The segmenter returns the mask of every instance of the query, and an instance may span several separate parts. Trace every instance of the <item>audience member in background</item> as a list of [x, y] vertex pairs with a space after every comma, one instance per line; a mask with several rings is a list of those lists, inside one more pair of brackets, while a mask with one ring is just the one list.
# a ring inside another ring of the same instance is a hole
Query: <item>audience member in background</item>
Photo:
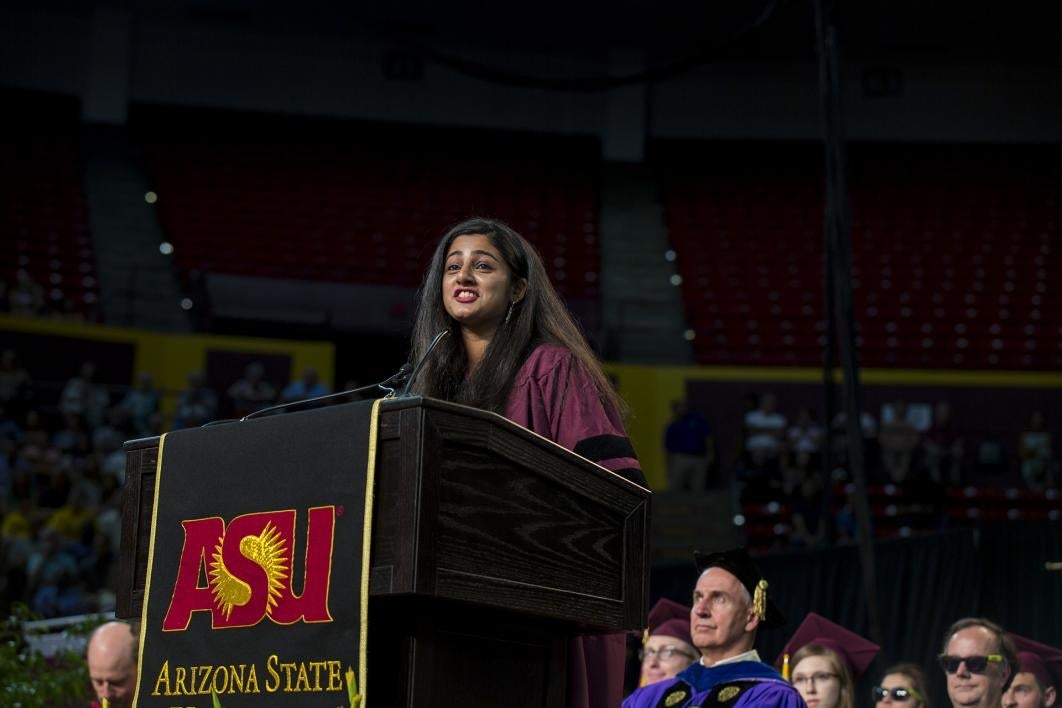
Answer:
[[61, 452], [84, 455], [91, 449], [92, 441], [82, 416], [78, 414], [67, 413], [63, 417], [63, 427], [57, 430], [52, 436], [51, 445]]
[[[831, 478], [838, 481], [845, 481], [850, 479], [848, 458], [847, 419], [846, 413], [842, 410], [835, 415], [831, 424], [831, 449], [835, 468], [828, 471]], [[878, 423], [874, 416], [865, 411], [860, 414], [860, 429], [862, 434], [864, 453], [864, 464], [868, 475], [876, 468], [879, 458], [878, 431]]]
[[233, 416], [239, 418], [270, 405], [276, 397], [276, 391], [272, 384], [264, 379], [264, 366], [259, 362], [251, 362], [245, 368], [243, 378], [239, 379], [230, 386], [227, 393], [233, 409]]
[[789, 449], [796, 453], [806, 453], [811, 456], [816, 456], [820, 453], [823, 435], [822, 427], [815, 420], [815, 412], [807, 406], [801, 406], [798, 410], [794, 421], [787, 431]]
[[[409, 383], [412, 392], [493, 411], [645, 487], [645, 480], [623, 424], [621, 403], [580, 330], [550, 282], [538, 252], [521, 236], [501, 222], [476, 218], [454, 226], [439, 241], [423, 281], [413, 331], [410, 361], [425, 361], [420, 375]], [[624, 633], [574, 638], [569, 646], [568, 707], [614, 707], [622, 700], [626, 645]], [[438, 341], [430, 357], [425, 354], [441, 331], [451, 335]]]
[[956, 485], [961, 483], [961, 467], [964, 448], [951, 414], [950, 404], [946, 401], [939, 401], [935, 404], [932, 422], [923, 439], [926, 466], [932, 481]]
[[16, 273], [15, 287], [11, 289], [9, 296], [10, 309], [11, 313], [16, 315], [33, 316], [41, 314], [44, 308], [44, 295], [42, 287], [37, 283], [26, 269], [20, 268]]
[[1041, 491], [1046, 487], [1053, 486], [1054, 482], [1051, 468], [1052, 448], [1051, 434], [1045, 428], [1045, 421], [1043, 413], [1037, 410], [1032, 412], [1029, 417], [1026, 428], [1020, 435], [1018, 445], [1022, 478], [1030, 489], [1036, 491]]
[[218, 415], [218, 402], [217, 395], [206, 383], [202, 372], [194, 371], [188, 375], [188, 386], [179, 396], [177, 404], [174, 422], [174, 429], [197, 427], [216, 419]]
[[158, 391], [154, 388], [152, 373], [144, 371], [138, 377], [136, 387], [129, 390], [117, 407], [127, 418], [133, 432], [139, 437], [148, 435], [151, 428], [151, 417], [159, 410], [160, 398]]
[[918, 445], [920, 435], [914, 424], [908, 419], [906, 401], [898, 400], [891, 405], [891, 415], [884, 415], [878, 437], [882, 461], [888, 480], [893, 483], [903, 483], [910, 473], [914, 451]]
[[735, 708], [755, 706], [798, 708], [804, 705], [797, 691], [774, 669], [761, 662], [754, 648], [757, 629], [782, 626], [786, 620], [768, 593], [768, 584], [743, 548], [728, 551], [694, 555], [700, 575], [694, 589], [691, 616], [691, 640], [701, 652], [701, 660], [689, 666], [675, 677], [639, 689], [623, 702], [624, 708], [684, 707], [691, 706], [726, 705]]
[[690, 627], [691, 608], [669, 600], [665, 598], [658, 601], [650, 611], [648, 618], [648, 636], [640, 653], [641, 667], [640, 685], [644, 686], [673, 677], [700, 658], [700, 652], [691, 644]]
[[64, 549], [62, 537], [55, 529], [45, 526], [40, 530], [36, 549], [30, 556], [27, 563], [27, 593], [32, 611], [45, 619], [87, 611], [87, 607], [77, 582], [79, 568], [75, 557]]
[[32, 398], [32, 392], [29, 373], [19, 365], [17, 352], [11, 348], [5, 348], [0, 354], [0, 403], [6, 406], [13, 417], [20, 419], [27, 411]]
[[60, 412], [66, 415], [79, 415], [90, 428], [99, 425], [109, 404], [109, 395], [106, 389], [94, 382], [96, 369], [94, 363], [90, 361], [82, 362], [79, 374], [68, 380], [61, 393], [58, 405]]
[[824, 523], [824, 485], [822, 475], [813, 469], [805, 469], [803, 478], [800, 483], [797, 494], [792, 498], [792, 543], [797, 546], [812, 548], [821, 545], [827, 541], [826, 529], [828, 524]]
[[884, 708], [889, 705], [898, 708], [930, 708], [926, 681], [923, 672], [915, 663], [900, 663], [887, 669], [880, 683], [872, 689], [872, 697], [875, 702], [875, 708]]
[[95, 629], [88, 640], [86, 656], [89, 677], [98, 701], [93, 703], [93, 708], [98, 708], [107, 700], [109, 708], [128, 708], [132, 703], [138, 676], [137, 658], [138, 652], [137, 628], [129, 624], [115, 621], [106, 623]]
[[281, 396], [281, 402], [291, 402], [325, 395], [329, 393], [329, 388], [319, 381], [316, 369], [307, 366], [300, 378], [288, 384], [284, 389]]
[[773, 394], [765, 393], [760, 396], [757, 408], [747, 413], [744, 420], [746, 430], [745, 449], [749, 455], [752, 467], [759, 468], [776, 465], [779, 454], [783, 447], [787, 424], [786, 417], [776, 410], [776, 400]]
[[784, 676], [788, 672], [792, 683], [810, 708], [855, 708], [855, 682], [866, 670], [880, 649], [877, 645], [815, 613], [809, 613], [786, 645], [780, 658]]
[[672, 401], [672, 418], [665, 431], [665, 448], [667, 455], [669, 490], [699, 492], [704, 491], [707, 485], [708, 474], [715, 457], [715, 445], [711, 430], [707, 422], [701, 414], [689, 409], [687, 401], [683, 400]]
[[1059, 692], [1062, 688], [1062, 651], [1050, 646], [1013, 634], [1008, 634], [1018, 652], [1018, 669], [1010, 686], [1003, 694], [1002, 708], [1048, 708], [1057, 704], [1059, 699]]
[[948, 695], [954, 707], [975, 708], [1000, 708], [1003, 692], [1008, 688], [1018, 668], [1017, 654], [1012, 641], [1005, 634], [1003, 629], [992, 621], [982, 618], [965, 618], [956, 622], [947, 630], [939, 660], [946, 677]]

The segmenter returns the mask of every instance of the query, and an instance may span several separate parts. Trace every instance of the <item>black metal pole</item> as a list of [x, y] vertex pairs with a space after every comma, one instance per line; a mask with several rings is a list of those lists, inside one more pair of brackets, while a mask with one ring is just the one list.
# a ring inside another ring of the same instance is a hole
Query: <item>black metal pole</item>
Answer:
[[[855, 486], [855, 510], [858, 523], [858, 539], [870, 634], [875, 642], [882, 644], [881, 624], [877, 599], [876, 572], [868, 500], [861, 423], [860, 387], [852, 301], [851, 280], [850, 226], [847, 193], [845, 149], [841, 105], [841, 86], [836, 28], [832, 21], [833, 0], [813, 0], [819, 62], [819, 80], [823, 111], [826, 184], [825, 236], [826, 240], [826, 285], [832, 289], [826, 300], [833, 303], [832, 321], [835, 325], [844, 385], [843, 391], [849, 471]], [[832, 358], [832, 353], [825, 357], [828, 363]], [[826, 371], [826, 377], [832, 376], [832, 371]]]

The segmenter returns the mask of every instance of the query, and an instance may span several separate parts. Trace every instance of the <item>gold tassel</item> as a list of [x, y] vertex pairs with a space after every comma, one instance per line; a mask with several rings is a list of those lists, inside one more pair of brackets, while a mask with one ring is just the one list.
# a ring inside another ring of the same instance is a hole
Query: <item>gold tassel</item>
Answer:
[[789, 681], [790, 679], [790, 657], [789, 653], [784, 653], [781, 673], [784, 680]]
[[766, 619], [767, 613], [767, 598], [766, 593], [768, 584], [765, 579], [761, 579], [758, 583], [753, 596], [753, 608], [756, 615], [762, 621]]

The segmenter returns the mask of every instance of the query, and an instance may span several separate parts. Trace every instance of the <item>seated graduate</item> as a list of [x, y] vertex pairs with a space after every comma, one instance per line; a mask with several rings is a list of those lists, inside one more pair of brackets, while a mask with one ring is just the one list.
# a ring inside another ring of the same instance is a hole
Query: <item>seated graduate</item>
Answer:
[[761, 627], [784, 626], [784, 616], [767, 594], [768, 584], [744, 549], [739, 549], [707, 554], [695, 553], [695, 560], [700, 574], [694, 589], [691, 616], [691, 639], [702, 654], [699, 662], [692, 664], [675, 677], [638, 689], [623, 702], [624, 708], [682, 707], [723, 704], [737, 708], [752, 706], [799, 708], [805, 705], [799, 694], [776, 670], [761, 661], [754, 647], [756, 632]]
[[[474, 217], [451, 228], [439, 241], [423, 281], [413, 330], [411, 361], [421, 361], [435, 337], [443, 330], [450, 331], [424, 363], [422, 371], [410, 388], [415, 393], [495, 412], [643, 487], [647, 486], [623, 423], [621, 402], [575, 322], [547, 277], [540, 255], [532, 245], [508, 226], [495, 220]], [[569, 647], [568, 706], [572, 708], [613, 708], [621, 702], [626, 654], [625, 634], [575, 638]]]
[[876, 708], [888, 708], [888, 706], [903, 706], [903, 708], [930, 708], [927, 685], [923, 671], [916, 663], [903, 662], [889, 667], [884, 673], [880, 683], [872, 688], [872, 698]]
[[1058, 705], [1059, 695], [1062, 690], [1062, 651], [1055, 648], [1010, 632], [1009, 636], [1016, 647], [1019, 665], [1009, 687], [1003, 693], [1002, 702], [1003, 708], [1047, 708]]
[[787, 674], [810, 708], [855, 708], [855, 681], [864, 673], [879, 651], [879, 646], [813, 612], [808, 614], [784, 648], [779, 660], [783, 668], [783, 676]]
[[690, 629], [690, 608], [662, 597], [649, 612], [647, 636], [640, 654], [641, 666], [640, 687], [676, 676], [681, 671], [700, 658], [700, 652], [691, 644]]

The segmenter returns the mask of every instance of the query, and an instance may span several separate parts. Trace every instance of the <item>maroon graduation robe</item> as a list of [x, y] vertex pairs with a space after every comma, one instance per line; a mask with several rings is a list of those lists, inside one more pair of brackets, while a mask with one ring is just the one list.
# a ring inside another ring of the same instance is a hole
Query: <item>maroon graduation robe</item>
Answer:
[[[601, 399], [592, 379], [568, 350], [558, 345], [546, 343], [536, 347], [517, 373], [505, 412], [507, 418], [644, 487], [646, 482], [618, 411]], [[575, 637], [569, 644], [568, 691], [567, 708], [616, 708], [622, 701], [626, 651], [625, 634]]]

